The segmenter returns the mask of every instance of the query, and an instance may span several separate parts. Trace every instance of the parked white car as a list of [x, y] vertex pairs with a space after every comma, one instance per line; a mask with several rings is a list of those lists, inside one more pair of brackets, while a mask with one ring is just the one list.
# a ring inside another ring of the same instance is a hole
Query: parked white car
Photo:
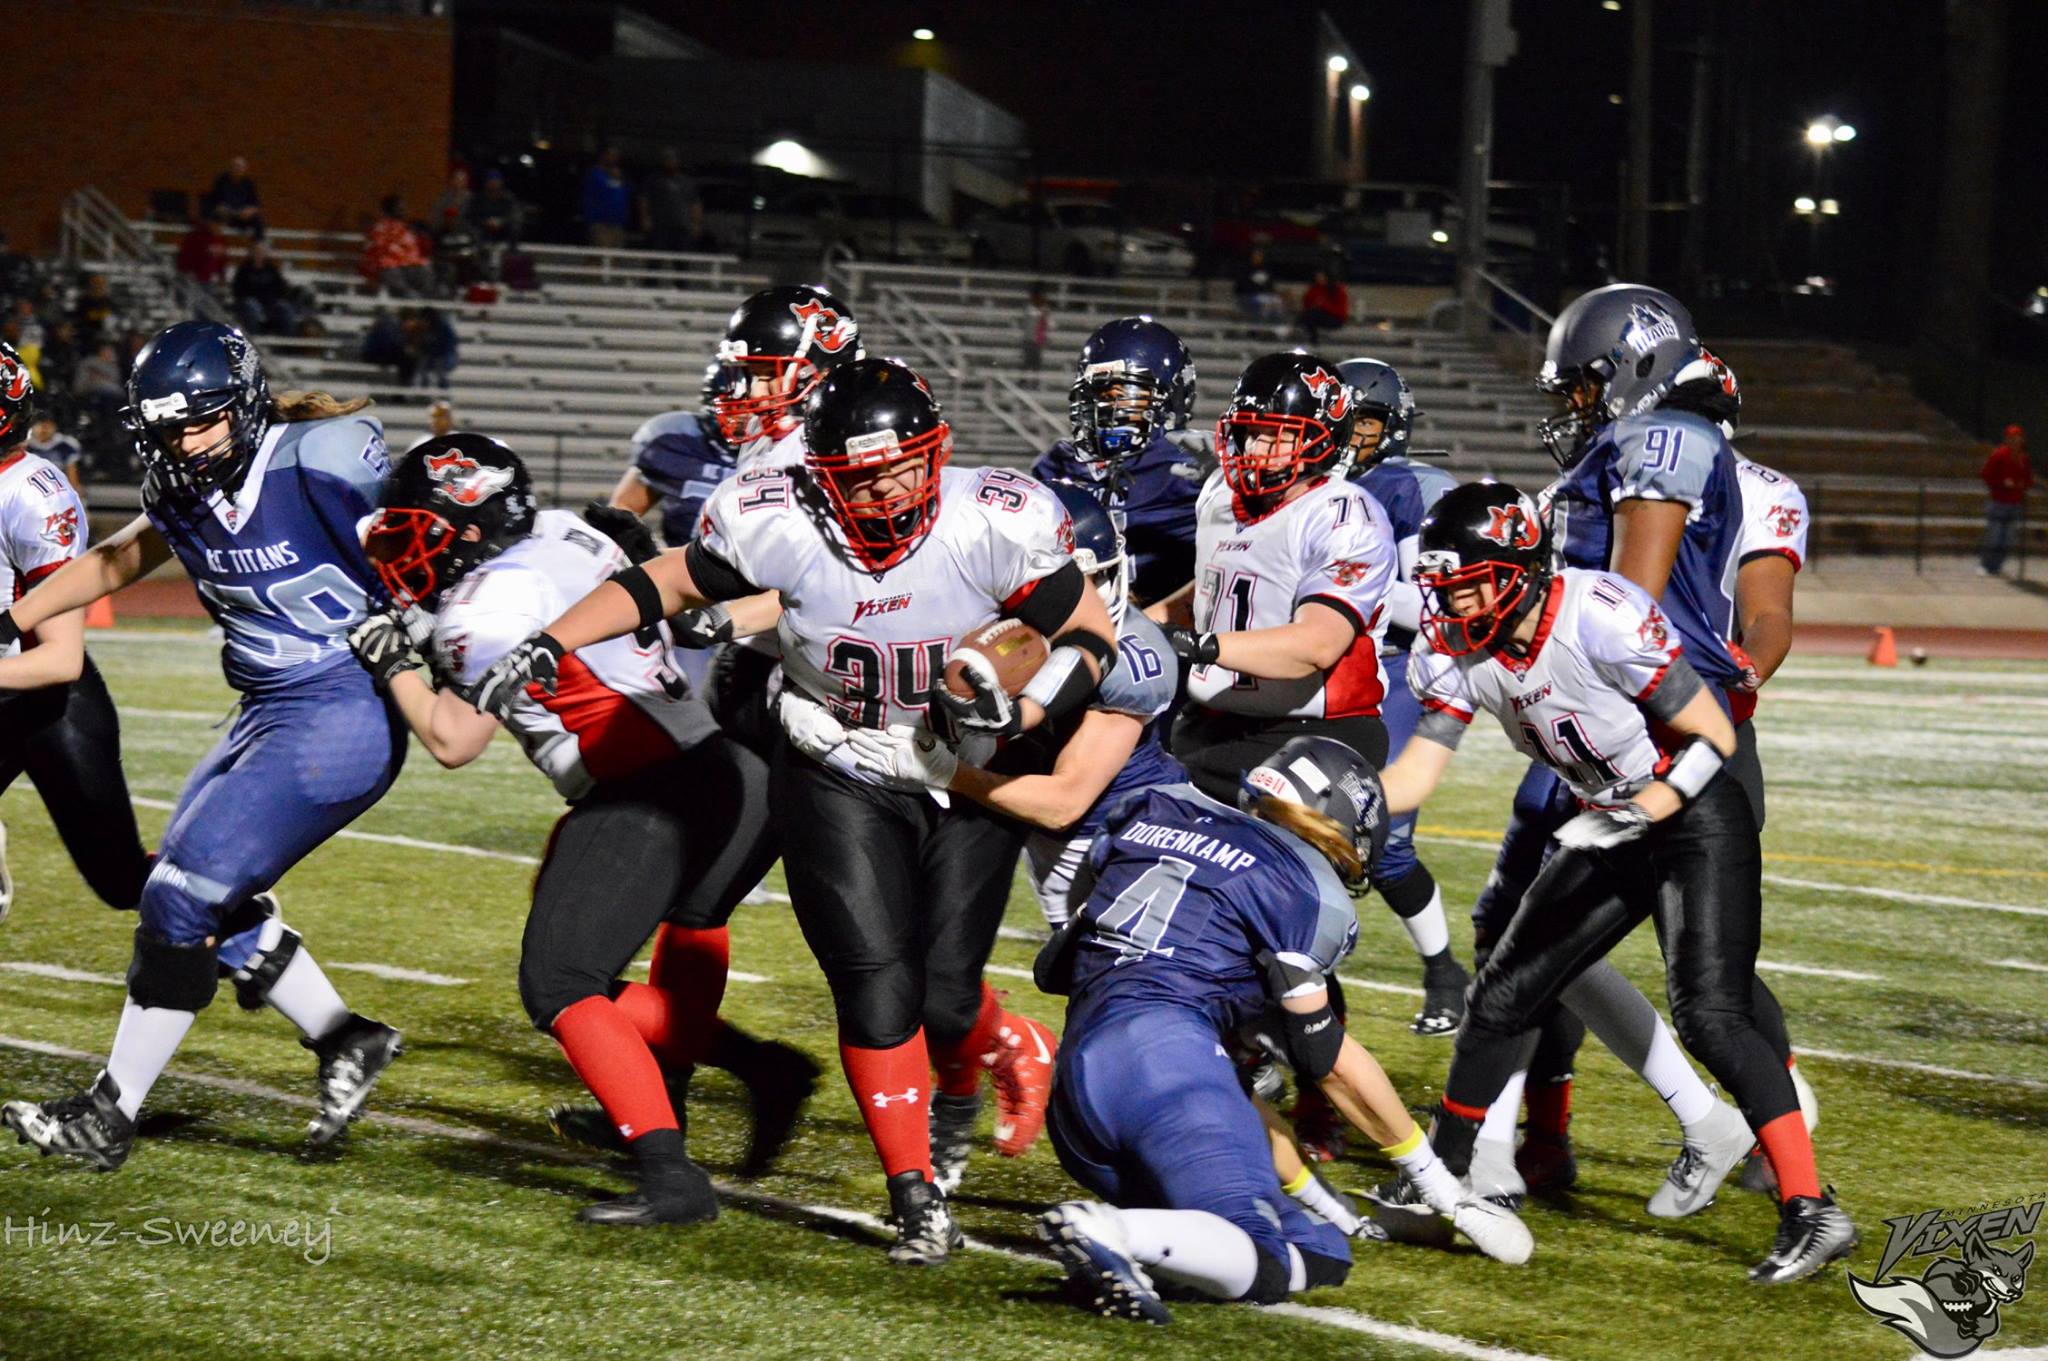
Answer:
[[1115, 206], [1088, 199], [1053, 199], [1038, 203], [1026, 201], [977, 220], [969, 229], [975, 244], [975, 256], [980, 263], [1021, 268], [1058, 269], [1072, 274], [1187, 275], [1194, 265], [1193, 255], [1178, 239], [1164, 233], [1133, 225]]

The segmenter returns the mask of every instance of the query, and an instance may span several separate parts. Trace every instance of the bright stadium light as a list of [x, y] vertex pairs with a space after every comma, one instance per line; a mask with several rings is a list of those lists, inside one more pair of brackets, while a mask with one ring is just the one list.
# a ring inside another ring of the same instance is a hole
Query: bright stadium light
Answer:
[[1845, 123], [1837, 126], [1833, 129], [1832, 136], [1833, 142], [1844, 143], [1854, 140], [1857, 135], [1857, 130], [1854, 126]]
[[1334, 73], [1341, 74], [1349, 69], [1349, 61], [1343, 54], [1333, 54], [1328, 59], [1326, 64], [1328, 70]]
[[1432, 231], [1431, 236], [1431, 240], [1435, 243], [1440, 245], [1449, 243], [1450, 237], [1448, 233], [1440, 228]]
[[1354, 102], [1361, 103], [1368, 101], [1371, 97], [1371, 89], [1363, 83], [1354, 83], [1350, 88], [1349, 93], [1350, 97]]
[[932, 29], [925, 27], [920, 27], [913, 30], [912, 36], [916, 41], [929, 42], [935, 40], [935, 34]]
[[780, 139], [767, 146], [753, 157], [755, 164], [779, 169], [791, 174], [810, 177], [821, 177], [827, 173], [825, 165], [809, 148], [791, 139]]
[[1824, 215], [1840, 215], [1840, 206], [1837, 200], [1832, 198], [1827, 198], [1820, 201], [1819, 208], [1820, 213]]
[[1802, 214], [1811, 214], [1815, 212], [1817, 207], [1816, 201], [1812, 197], [1803, 195], [1795, 199], [1794, 207], [1796, 212]]

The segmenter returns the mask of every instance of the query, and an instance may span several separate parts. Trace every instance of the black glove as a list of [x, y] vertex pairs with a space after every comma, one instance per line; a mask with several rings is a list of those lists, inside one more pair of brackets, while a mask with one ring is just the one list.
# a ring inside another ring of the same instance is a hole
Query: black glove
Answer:
[[679, 612], [668, 621], [676, 646], [694, 649], [708, 648], [730, 641], [733, 636], [733, 622], [730, 608], [725, 603], [716, 603], [702, 609]]
[[934, 686], [931, 693], [938, 698], [947, 714], [962, 727], [1000, 737], [1013, 736], [1022, 730], [1023, 719], [1021, 708], [999, 685], [992, 670], [979, 653], [961, 648], [948, 658], [948, 662], [959, 660], [965, 664], [965, 677], [972, 691], [968, 698], [960, 698], [943, 682]]
[[376, 612], [369, 615], [351, 630], [347, 637], [348, 644], [359, 662], [370, 675], [379, 691], [388, 692], [395, 677], [402, 672], [412, 670], [416, 664], [412, 640], [403, 621], [390, 612]]
[[625, 509], [593, 500], [582, 510], [582, 517], [587, 523], [607, 536], [625, 553], [631, 563], [639, 564], [658, 556], [660, 550], [648, 528], [639, 518]]
[[1219, 655], [1218, 635], [1211, 632], [1198, 632], [1177, 626], [1169, 626], [1164, 630], [1168, 641], [1177, 656], [1191, 666], [1202, 666], [1216, 663]]
[[473, 688], [470, 701], [478, 710], [504, 721], [529, 684], [537, 684], [548, 694], [554, 694], [558, 679], [560, 660], [566, 649], [546, 632], [538, 632], [519, 644], [493, 664]]

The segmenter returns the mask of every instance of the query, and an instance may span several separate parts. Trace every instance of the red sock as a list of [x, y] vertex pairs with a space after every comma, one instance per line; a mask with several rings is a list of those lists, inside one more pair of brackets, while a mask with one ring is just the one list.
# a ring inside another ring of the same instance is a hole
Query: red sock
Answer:
[[664, 925], [656, 934], [648, 984], [620, 983], [614, 1001], [629, 1018], [666, 1070], [676, 1073], [704, 1059], [723, 1025], [718, 1015], [727, 976], [729, 945], [727, 929], [695, 930]]
[[1781, 1202], [1795, 1196], [1819, 1197], [1820, 1190], [1813, 1147], [1801, 1113], [1796, 1108], [1771, 1120], [1757, 1131], [1758, 1139], [1777, 1178]]
[[998, 1032], [1007, 1018], [996, 993], [984, 983], [977, 1018], [961, 1041], [949, 1050], [935, 1052], [933, 1056], [938, 1079], [938, 1090], [953, 1097], [970, 1097], [976, 1094], [982, 1074], [998, 1047]]
[[930, 1060], [924, 1035], [921, 1029], [908, 1041], [889, 1049], [861, 1048], [842, 1043], [840, 1051], [845, 1074], [887, 1176], [914, 1169], [932, 1178], [928, 1118]]
[[1530, 1085], [1526, 1091], [1529, 1134], [1562, 1140], [1568, 1133], [1572, 1093], [1572, 1080], [1568, 1077], [1557, 1081]]
[[594, 995], [574, 1004], [558, 1015], [551, 1030], [575, 1072], [598, 1100], [623, 1137], [631, 1140], [654, 1130], [679, 1128], [658, 1064], [633, 1023], [609, 998]]

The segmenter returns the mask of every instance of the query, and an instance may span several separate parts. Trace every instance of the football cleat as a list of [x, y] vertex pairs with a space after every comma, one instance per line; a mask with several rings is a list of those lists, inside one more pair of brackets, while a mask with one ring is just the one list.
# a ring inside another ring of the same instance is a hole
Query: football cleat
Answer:
[[1475, 1140], [1468, 1178], [1475, 1195], [1509, 1210], [1519, 1210], [1527, 1194], [1527, 1186], [1514, 1161], [1514, 1150], [1506, 1140], [1482, 1139]]
[[5, 824], [0, 822], [0, 924], [4, 924], [10, 914], [15, 892], [14, 880], [7, 859], [7, 839]]
[[1473, 1196], [1460, 1202], [1453, 1211], [1451, 1222], [1458, 1232], [1490, 1258], [1511, 1265], [1524, 1265], [1533, 1253], [1533, 1239], [1529, 1230], [1513, 1210], [1490, 1199]]
[[931, 1153], [937, 1188], [947, 1196], [953, 1196], [958, 1189], [971, 1154], [981, 1102], [978, 1094], [960, 1098], [937, 1091], [931, 1098], [929, 1113]]
[[1029, 1018], [1008, 1015], [998, 1031], [999, 1051], [990, 1071], [998, 1104], [994, 1138], [997, 1151], [1005, 1157], [1019, 1157], [1027, 1151], [1043, 1129], [1053, 1080], [1057, 1039], [1045, 1025]]
[[1343, 1158], [1346, 1148], [1347, 1122], [1315, 1086], [1303, 1086], [1290, 1115], [1295, 1140], [1304, 1158], [1311, 1163], [1331, 1163]]
[[119, 1088], [109, 1074], [102, 1072], [88, 1091], [42, 1103], [17, 1100], [0, 1107], [0, 1123], [16, 1131], [20, 1143], [35, 1145], [44, 1156], [55, 1153], [84, 1160], [99, 1172], [113, 1171], [125, 1161], [134, 1146], [136, 1124], [118, 1108]]
[[1440, 958], [1425, 962], [1423, 982], [1424, 1004], [1411, 1021], [1410, 1032], [1423, 1037], [1453, 1036], [1462, 1022], [1465, 1009], [1464, 996], [1470, 980], [1466, 971], [1446, 949]]
[[1399, 1175], [1366, 1192], [1361, 1210], [1386, 1241], [1411, 1245], [1445, 1249], [1453, 1246], [1455, 1225], [1429, 1205], [1414, 1182], [1405, 1176]]
[[1130, 1255], [1128, 1243], [1112, 1209], [1092, 1203], [1070, 1200], [1040, 1215], [1036, 1232], [1067, 1272], [1078, 1302], [1100, 1316], [1131, 1319], [1163, 1325], [1171, 1322], [1170, 1314], [1147, 1273]]
[[1696, 1133], [1689, 1132], [1664, 1181], [1649, 1200], [1647, 1208], [1652, 1216], [1669, 1219], [1685, 1218], [1713, 1204], [1722, 1183], [1753, 1145], [1754, 1137], [1740, 1113], [1724, 1101], [1716, 1101], [1716, 1108]]
[[886, 1251], [890, 1262], [901, 1265], [939, 1265], [964, 1243], [964, 1236], [954, 1222], [943, 1194], [916, 1169], [891, 1176], [887, 1181], [891, 1207], [890, 1219], [898, 1235]]
[[[752, 1119], [752, 1135], [738, 1174], [750, 1179], [765, 1175], [793, 1136], [800, 1113], [815, 1090], [821, 1071], [818, 1064], [800, 1051], [778, 1042], [763, 1042], [743, 1066], [732, 1071], [746, 1087]], [[674, 1106], [680, 1122], [684, 1106], [678, 1100]]]
[[643, 1177], [635, 1193], [584, 1207], [576, 1217], [583, 1223], [617, 1226], [644, 1226], [708, 1222], [717, 1219], [718, 1203], [709, 1177], [694, 1162], [684, 1159], [668, 1163]]
[[1763, 1284], [1784, 1284], [1811, 1276], [1836, 1259], [1844, 1257], [1856, 1247], [1860, 1238], [1849, 1216], [1835, 1202], [1831, 1192], [1820, 1197], [1792, 1197], [1782, 1206], [1779, 1229], [1770, 1255], [1748, 1272], [1750, 1280]]
[[318, 1041], [302, 1039], [301, 1044], [318, 1055], [321, 1112], [308, 1126], [308, 1141], [315, 1145], [325, 1145], [343, 1133], [358, 1113], [384, 1070], [403, 1052], [400, 1032], [386, 1025], [354, 1014], [338, 1030]]
[[1577, 1168], [1570, 1135], [1557, 1136], [1529, 1134], [1525, 1137], [1515, 1154], [1515, 1164], [1525, 1183], [1528, 1193], [1534, 1195], [1558, 1194], [1570, 1190], [1577, 1182]]

